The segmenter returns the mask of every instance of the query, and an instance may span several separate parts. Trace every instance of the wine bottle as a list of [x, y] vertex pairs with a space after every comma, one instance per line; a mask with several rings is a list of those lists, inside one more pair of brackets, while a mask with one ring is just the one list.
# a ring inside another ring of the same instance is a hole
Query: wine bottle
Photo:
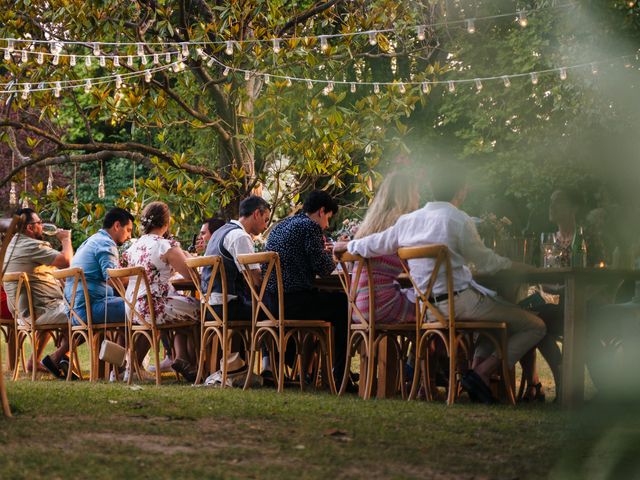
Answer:
[[579, 267], [583, 268], [587, 266], [587, 245], [584, 236], [583, 228], [579, 227], [574, 236], [574, 239], [572, 245], [572, 250], [571, 267]]

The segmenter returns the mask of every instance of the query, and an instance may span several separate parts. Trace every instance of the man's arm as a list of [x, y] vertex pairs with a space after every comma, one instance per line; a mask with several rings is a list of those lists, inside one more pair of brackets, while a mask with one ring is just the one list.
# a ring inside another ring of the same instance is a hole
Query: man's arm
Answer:
[[60, 240], [62, 247], [61, 253], [59, 253], [51, 264], [53, 266], [61, 269], [66, 268], [70, 266], [73, 255], [73, 249], [71, 241], [71, 232], [68, 230], [58, 230], [56, 237]]
[[322, 234], [317, 235], [315, 231], [310, 230], [306, 232], [305, 249], [304, 254], [310, 263], [313, 273], [321, 276], [330, 274], [334, 270], [335, 266], [331, 253], [326, 251], [324, 241]]
[[466, 261], [474, 263], [478, 272], [491, 274], [504, 269], [508, 269], [512, 267], [512, 261], [495, 253], [494, 251], [485, 246], [481, 239], [473, 222], [470, 219], [464, 223], [461, 231], [460, 244], [460, 252]]
[[[357, 254], [366, 258], [371, 258], [384, 255], [395, 254], [399, 247], [399, 229], [396, 223], [384, 231], [370, 235], [360, 239], [350, 241], [347, 245], [346, 250], [353, 254]], [[340, 245], [339, 249], [343, 248], [341, 243], [335, 245]]]

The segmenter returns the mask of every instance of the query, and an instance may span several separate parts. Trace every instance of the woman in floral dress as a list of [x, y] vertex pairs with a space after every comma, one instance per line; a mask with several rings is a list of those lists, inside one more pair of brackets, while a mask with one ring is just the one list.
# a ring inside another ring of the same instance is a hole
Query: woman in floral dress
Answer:
[[[166, 238], [171, 218], [168, 206], [162, 202], [151, 202], [144, 210], [140, 219], [143, 234], [123, 255], [123, 260], [130, 266], [142, 266], [146, 273], [153, 300], [156, 324], [174, 323], [198, 319], [199, 306], [195, 298], [179, 294], [171, 284], [170, 279], [177, 272], [188, 278], [189, 275], [185, 261], [185, 254], [176, 240]], [[178, 332], [175, 336], [174, 345], [176, 355], [172, 367], [189, 381], [194, 381], [196, 373], [194, 354], [188, 350], [186, 334]], [[143, 313], [146, 321], [151, 322], [150, 310], [144, 288], [140, 288], [136, 302], [136, 310]], [[126, 294], [130, 300], [133, 295], [134, 282], [130, 282]], [[147, 348], [137, 348], [140, 361], [146, 353]]]

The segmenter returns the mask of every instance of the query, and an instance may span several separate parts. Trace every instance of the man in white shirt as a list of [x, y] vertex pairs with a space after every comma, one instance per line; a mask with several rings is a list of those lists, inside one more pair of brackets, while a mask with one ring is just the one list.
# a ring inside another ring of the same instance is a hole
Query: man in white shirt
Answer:
[[[431, 178], [431, 188], [435, 201], [427, 203], [423, 208], [400, 217], [395, 225], [382, 232], [360, 239], [336, 245], [336, 255], [345, 250], [369, 258], [395, 253], [399, 247], [408, 247], [429, 244], [445, 244], [449, 248], [455, 295], [456, 317], [472, 321], [492, 320], [507, 322], [509, 338], [507, 350], [508, 365], [512, 368], [518, 360], [545, 336], [545, 326], [542, 320], [530, 313], [495, 297], [494, 293], [474, 283], [468, 264], [473, 263], [478, 272], [491, 274], [503, 269], [516, 268], [524, 269], [531, 268], [498, 255], [483, 244], [471, 218], [458, 208], [464, 201], [467, 191], [465, 172], [455, 165], [448, 165]], [[499, 359], [493, 354], [493, 346], [486, 340], [477, 346], [472, 369], [463, 381], [463, 386], [474, 396], [488, 403], [492, 401], [488, 387], [490, 374], [499, 367]], [[434, 259], [416, 259], [409, 262], [412, 274], [421, 289], [425, 289], [433, 269]], [[446, 316], [448, 305], [446, 274], [441, 268], [433, 290], [434, 302]]]

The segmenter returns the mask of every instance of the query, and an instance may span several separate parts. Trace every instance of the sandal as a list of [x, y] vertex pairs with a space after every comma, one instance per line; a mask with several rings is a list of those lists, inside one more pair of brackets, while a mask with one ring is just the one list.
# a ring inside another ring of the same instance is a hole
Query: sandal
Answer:
[[527, 391], [521, 400], [524, 403], [535, 402], [544, 403], [546, 398], [545, 394], [542, 390], [542, 385], [539, 381], [537, 384], [531, 385], [527, 388]]

